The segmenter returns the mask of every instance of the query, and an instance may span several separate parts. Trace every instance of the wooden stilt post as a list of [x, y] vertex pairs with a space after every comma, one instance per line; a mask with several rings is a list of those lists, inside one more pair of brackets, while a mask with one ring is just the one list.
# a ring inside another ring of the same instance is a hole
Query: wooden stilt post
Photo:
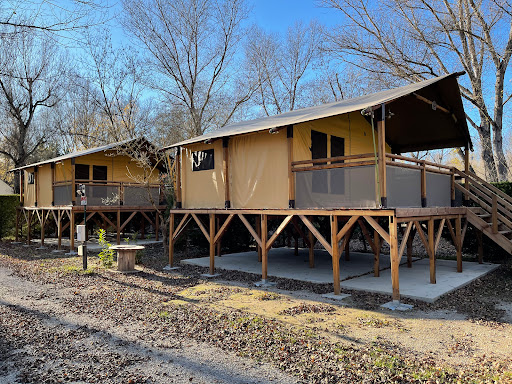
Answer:
[[214, 261], [215, 253], [215, 214], [210, 214], [209, 217], [209, 248], [210, 264], [209, 271], [210, 275], [214, 275], [215, 259]]
[[380, 236], [376, 230], [374, 230], [374, 242], [375, 246], [374, 261], [374, 277], [379, 277], [380, 275], [380, 253], [381, 247]]
[[428, 221], [428, 250], [430, 270], [430, 284], [436, 284], [436, 271], [435, 248], [435, 242], [434, 219], [430, 218]]
[[61, 250], [62, 242], [62, 221], [63, 211], [59, 209], [58, 211], [57, 218], [57, 226], [58, 238], [57, 249], [60, 250]]
[[32, 228], [32, 219], [33, 219], [31, 210], [28, 210], [27, 213], [28, 220], [27, 223], [27, 244], [29, 245], [31, 244], [31, 240], [32, 232], [31, 234]]
[[411, 229], [411, 232], [407, 240], [407, 268], [412, 268], [412, 257], [413, 245], [413, 241], [415, 234], [414, 229]]
[[168, 253], [169, 267], [172, 268], [173, 266], [174, 243], [174, 232], [175, 218], [175, 214], [171, 212], [170, 214], [169, 227], [169, 234]]
[[314, 268], [315, 257], [314, 254], [314, 243], [315, 241], [313, 233], [310, 231], [308, 231], [309, 247], [309, 266], [310, 268]]
[[397, 228], [397, 224], [395, 216], [390, 216], [389, 219], [390, 250], [391, 268], [392, 290], [392, 297], [393, 301], [400, 301], [399, 282], [399, 254]]
[[41, 216], [40, 227], [41, 225], [40, 232], [40, 247], [42, 248], [44, 247], [45, 235], [45, 221], [46, 223], [45, 216], [45, 212], [43, 208], [41, 211]]
[[262, 280], [265, 282], [267, 278], [268, 256], [267, 245], [268, 232], [267, 227], [267, 215], [263, 214], [262, 216], [261, 214], [261, 237], [260, 235], [262, 246]]
[[[455, 224], [456, 248], [457, 270], [458, 273], [462, 272], [462, 247], [461, 226], [461, 216], [457, 216], [455, 220]], [[478, 232], [481, 232], [477, 230], [477, 238], [478, 236]]]
[[121, 233], [121, 212], [119, 208], [117, 211], [116, 225], [117, 245], [120, 245]]
[[337, 236], [338, 232], [338, 221], [337, 216], [331, 214], [330, 218], [331, 224], [331, 236], [332, 258], [333, 274], [334, 294], [338, 296], [341, 292], [340, 275], [339, 256], [340, 256]]
[[483, 239], [482, 232], [478, 230], [477, 230], [476, 234], [478, 242], [478, 263], [481, 264], [483, 263]]
[[[261, 216], [256, 216], [256, 231], [258, 236], [261, 240]], [[258, 261], [261, 262], [262, 262], [262, 247], [261, 247], [257, 244], [256, 244], [258, 255]]]
[[75, 244], [74, 245], [75, 237], [75, 216], [73, 211], [71, 208], [70, 215], [70, 225], [69, 230], [70, 228], [70, 253], [74, 252], [74, 248]]

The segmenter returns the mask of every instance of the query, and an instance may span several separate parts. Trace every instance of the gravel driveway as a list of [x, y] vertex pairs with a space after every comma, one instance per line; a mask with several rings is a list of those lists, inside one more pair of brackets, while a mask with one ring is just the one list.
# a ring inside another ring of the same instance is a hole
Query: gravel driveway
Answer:
[[75, 290], [53, 284], [42, 284], [12, 275], [10, 269], [0, 268], [0, 383], [57, 383], [61, 382], [88, 383], [258, 383], [268, 382], [295, 383], [295, 379], [278, 369], [193, 340], [186, 340], [170, 335], [164, 340], [152, 340], [138, 322], [123, 321], [117, 325], [98, 316], [93, 316], [69, 311], [66, 302], [75, 296]]

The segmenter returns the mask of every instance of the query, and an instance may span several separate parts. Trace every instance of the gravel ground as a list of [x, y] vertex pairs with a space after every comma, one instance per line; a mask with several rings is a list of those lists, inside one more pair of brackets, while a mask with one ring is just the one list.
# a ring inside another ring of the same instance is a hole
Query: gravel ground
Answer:
[[[242, 383], [271, 382], [337, 383], [432, 382], [512, 382], [510, 360], [501, 361], [481, 356], [465, 367], [444, 366], [427, 355], [413, 354], [402, 346], [379, 339], [359, 344], [334, 342], [321, 334], [242, 310], [222, 311], [214, 305], [233, 287], [212, 290], [207, 303], [181, 294], [184, 290], [205, 283], [198, 268], [183, 268], [179, 273], [167, 274], [158, 271], [165, 263], [158, 247], [149, 247], [143, 260], [146, 267], [143, 272], [135, 275], [121, 275], [94, 268], [86, 273], [80, 272], [80, 260], [0, 242], [0, 382], [11, 383], [120, 383], [215, 382]], [[512, 303], [512, 269], [507, 265], [485, 278], [441, 300], [434, 304], [415, 303], [417, 312], [456, 311], [485, 327], [500, 327], [506, 320], [506, 310], [494, 303]], [[381, 302], [390, 300], [385, 296], [358, 294], [353, 297], [350, 306], [365, 310], [375, 310]], [[277, 287], [290, 290], [331, 291], [333, 286], [309, 284], [280, 279]], [[284, 313], [297, 317], [306, 312], [329, 315], [332, 309], [320, 305], [295, 307]], [[250, 274], [223, 272], [221, 279], [246, 283], [261, 278]], [[372, 318], [362, 323], [364, 327], [374, 325]], [[465, 341], [461, 339], [455, 348], [464, 349]], [[502, 295], [495, 300], [497, 289]]]

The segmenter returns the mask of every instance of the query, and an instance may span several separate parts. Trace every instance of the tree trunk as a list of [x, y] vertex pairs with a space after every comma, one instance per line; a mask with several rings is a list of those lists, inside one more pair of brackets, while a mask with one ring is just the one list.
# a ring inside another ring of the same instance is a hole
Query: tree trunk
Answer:
[[485, 179], [490, 182], [495, 182], [498, 180], [493, 152], [492, 144], [490, 135], [490, 131], [488, 123], [482, 123], [479, 128], [478, 131], [481, 140], [482, 152], [482, 159], [484, 163]]

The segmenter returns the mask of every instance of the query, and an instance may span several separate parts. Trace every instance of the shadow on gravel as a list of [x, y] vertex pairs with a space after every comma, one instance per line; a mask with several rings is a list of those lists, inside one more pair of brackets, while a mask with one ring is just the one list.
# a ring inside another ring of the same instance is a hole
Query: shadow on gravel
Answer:
[[[154, 346], [144, 346], [140, 342], [129, 340], [98, 328], [67, 321], [40, 311], [0, 300], [0, 380], [13, 376], [13, 372], [17, 373], [17, 379], [23, 382], [56, 382], [74, 380], [85, 380], [91, 382], [160, 382], [154, 376], [166, 377], [166, 383], [178, 370], [182, 371], [175, 375], [187, 377], [200, 375], [205, 382], [228, 382], [261, 383], [261, 378], [256, 378], [249, 372], [242, 371], [226, 363], [220, 365], [218, 361], [205, 359], [201, 353], [193, 354], [194, 358], [178, 352], [171, 352], [169, 348], [182, 348], [181, 341], [177, 340], [174, 346], [159, 349]], [[147, 368], [147, 363], [152, 365], [151, 373], [143, 372], [148, 377], [141, 381], [128, 381], [135, 371]], [[12, 320], [18, 321], [21, 326], [14, 330]], [[116, 357], [129, 356], [121, 363], [116, 361]], [[113, 376], [107, 376], [110, 380], [105, 380], [105, 371], [108, 375], [114, 370]], [[113, 356], [106, 358], [105, 353]]]

